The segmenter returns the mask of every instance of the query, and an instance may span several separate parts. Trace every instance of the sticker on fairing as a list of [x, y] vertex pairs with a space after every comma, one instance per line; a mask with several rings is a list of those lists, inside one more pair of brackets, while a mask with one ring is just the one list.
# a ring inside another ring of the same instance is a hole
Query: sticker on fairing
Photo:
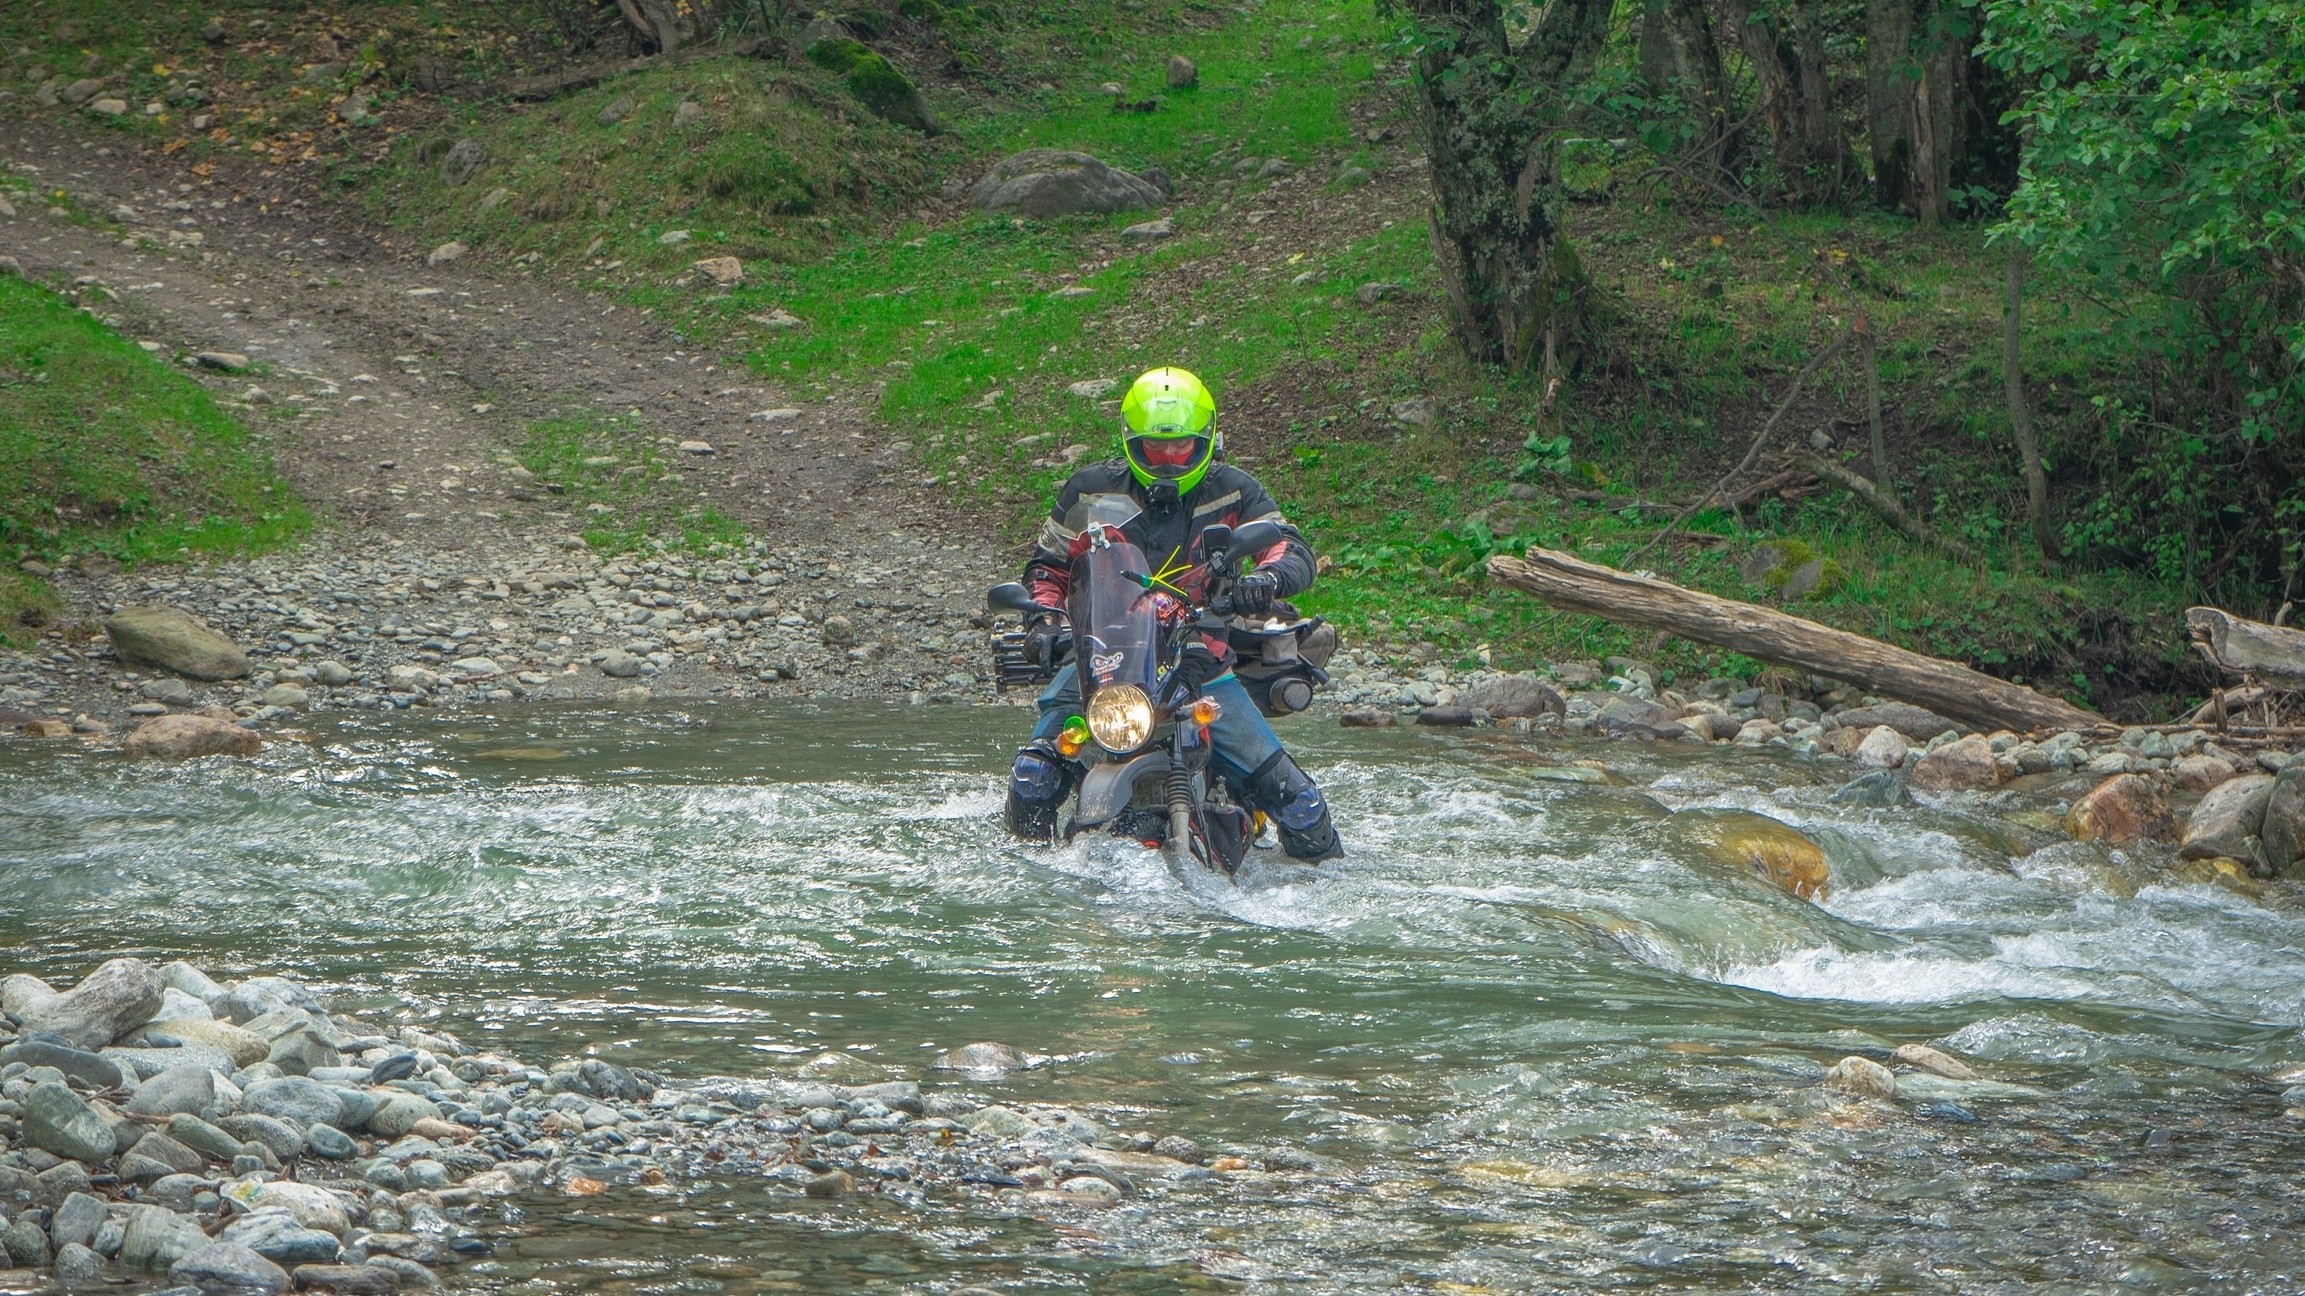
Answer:
[[1091, 669], [1099, 685], [1109, 684], [1125, 659], [1125, 653], [1118, 651], [1107, 653], [1093, 654], [1091, 658]]

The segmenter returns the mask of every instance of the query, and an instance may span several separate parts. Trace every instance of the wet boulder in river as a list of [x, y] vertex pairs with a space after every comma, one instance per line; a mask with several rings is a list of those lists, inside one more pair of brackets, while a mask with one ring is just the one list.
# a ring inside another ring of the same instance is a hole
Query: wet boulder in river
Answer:
[[129, 757], [183, 760], [212, 755], [252, 756], [261, 748], [261, 739], [252, 731], [235, 724], [200, 715], [171, 714], [154, 717], [130, 733], [123, 747]]
[[1802, 899], [1822, 898], [1828, 887], [1829, 870], [1823, 850], [1816, 842], [1785, 824], [1762, 815], [1736, 810], [1687, 810], [1671, 816], [1668, 824], [1682, 839], [1713, 860], [1745, 871]]
[[1914, 786], [1929, 791], [1969, 791], [1990, 790], [2000, 783], [2001, 773], [1988, 740], [1981, 736], [1973, 735], [1944, 745], [1928, 753], [1914, 768], [1911, 777]]
[[995, 1042], [978, 1042], [951, 1050], [939, 1056], [933, 1064], [935, 1069], [955, 1071], [974, 1079], [997, 1079], [1028, 1067], [1031, 1062], [1029, 1056], [1012, 1046]]
[[1905, 775], [1895, 768], [1882, 768], [1860, 776], [1839, 788], [1829, 799], [1833, 804], [1861, 808], [1887, 808], [1910, 804]]
[[2122, 774], [2107, 780], [2075, 802], [2065, 817], [2066, 830], [2076, 839], [2117, 845], [2140, 840], [2173, 841], [2177, 836], [2176, 823], [2163, 793], [2155, 783], [2136, 774]]
[[1863, 1097], [1894, 1099], [1898, 1090], [1895, 1074], [1886, 1067], [1863, 1057], [1847, 1056], [1826, 1071], [1824, 1083], [1829, 1087]]
[[196, 1288], [210, 1296], [224, 1296], [228, 1293], [260, 1293], [264, 1296], [277, 1296], [289, 1287], [289, 1277], [285, 1270], [248, 1247], [231, 1242], [217, 1242], [193, 1251], [175, 1262], [168, 1271], [171, 1282]]
[[1955, 1080], [1973, 1080], [1978, 1078], [1976, 1072], [1963, 1062], [1927, 1045], [1909, 1043], [1898, 1047], [1893, 1054], [1894, 1059], [1920, 1071]]
[[2266, 804], [2260, 833], [2265, 864], [2278, 876], [2295, 877], [2305, 872], [2305, 762], [2295, 762], [2287, 765], [2276, 778]]
[[2179, 854], [2186, 859], [2229, 857], [2250, 861], [2259, 855], [2259, 835], [2276, 780], [2267, 774], [2229, 780], [2212, 789], [2195, 808], [2185, 824]]

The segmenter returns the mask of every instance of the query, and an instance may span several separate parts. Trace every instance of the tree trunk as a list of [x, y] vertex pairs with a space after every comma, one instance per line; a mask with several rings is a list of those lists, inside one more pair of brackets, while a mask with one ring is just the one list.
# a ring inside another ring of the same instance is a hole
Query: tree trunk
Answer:
[[1432, 225], [1436, 256], [1456, 327], [1473, 359], [1520, 374], [1549, 350], [1566, 369], [1589, 332], [1588, 280], [1560, 225], [1564, 194], [1560, 177], [1558, 133], [1569, 103], [1565, 91], [1588, 77], [1608, 33], [1611, 0], [1557, 0], [1515, 49], [1498, 0], [1408, 0], [1423, 35], [1418, 57], [1419, 123], [1430, 167], [1435, 206]]
[[1913, 111], [1918, 69], [1913, 47], [1914, 0], [1867, 0], [1866, 80], [1868, 139], [1873, 164], [1876, 205], [1887, 211], [1910, 210], [1910, 178], [1914, 147]]
[[2004, 382], [2014, 438], [2021, 456], [2027, 487], [2029, 524], [2044, 558], [2053, 559], [2059, 554], [2049, 526], [2045, 473], [2023, 388], [2020, 358], [2022, 289], [2024, 255], [2021, 249], [2013, 249], [2007, 268], [2007, 293], [2003, 335]]
[[1727, 183], [1733, 183], [1744, 144], [1733, 122], [1731, 87], [1711, 15], [1703, 0], [1669, 0], [1674, 21], [1673, 30], [1681, 56], [1681, 70], [1688, 83], [1687, 93], [1695, 96], [1707, 122], [1706, 143], [1711, 164]]
[[1910, 180], [1913, 210], [1925, 227], [1942, 224], [1949, 214], [1953, 161], [1960, 149], [1958, 108], [1964, 88], [1968, 42], [1949, 30], [1953, 18], [1934, 2], [1929, 8], [1920, 57], [1920, 77], [1915, 89], [1913, 115], [1915, 140]]
[[1565, 553], [1531, 548], [1525, 560], [1501, 554], [1488, 560], [1490, 577], [1561, 608], [1727, 648], [1761, 660], [1843, 680], [1889, 698], [1914, 704], [1980, 729], [2090, 730], [2109, 722], [2056, 698], [1944, 661], [1753, 604], [1715, 597], [1662, 581], [1587, 563]]
[[1758, 82], [1776, 161], [1788, 193], [1810, 202], [1829, 202], [1839, 197], [1845, 178], [1847, 150], [1833, 111], [1825, 49], [1821, 0], [1762, 0], [1759, 8], [1750, 0], [1725, 0], [1726, 11]]
[[1685, 72], [1672, 28], [1673, 19], [1669, 9], [1670, 0], [1650, 0], [1643, 6], [1638, 45], [1638, 59], [1642, 79], [1652, 97], [1659, 96], [1685, 77]]

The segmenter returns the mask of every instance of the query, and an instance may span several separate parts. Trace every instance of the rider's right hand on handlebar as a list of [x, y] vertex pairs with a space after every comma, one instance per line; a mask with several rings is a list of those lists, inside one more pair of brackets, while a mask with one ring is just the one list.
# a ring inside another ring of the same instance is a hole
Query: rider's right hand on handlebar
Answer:
[[1025, 630], [1025, 648], [1028, 655], [1041, 666], [1044, 671], [1053, 669], [1059, 645], [1069, 634], [1058, 613], [1052, 610], [1032, 620]]

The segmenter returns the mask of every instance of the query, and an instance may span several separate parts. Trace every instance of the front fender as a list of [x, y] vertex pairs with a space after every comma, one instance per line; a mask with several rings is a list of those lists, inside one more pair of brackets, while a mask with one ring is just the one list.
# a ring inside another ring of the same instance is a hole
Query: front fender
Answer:
[[1096, 765], [1087, 772], [1081, 783], [1076, 825], [1083, 829], [1101, 826], [1119, 814], [1131, 801], [1135, 782], [1147, 774], [1166, 774], [1169, 767], [1168, 752], [1156, 748], [1124, 762], [1111, 761]]

